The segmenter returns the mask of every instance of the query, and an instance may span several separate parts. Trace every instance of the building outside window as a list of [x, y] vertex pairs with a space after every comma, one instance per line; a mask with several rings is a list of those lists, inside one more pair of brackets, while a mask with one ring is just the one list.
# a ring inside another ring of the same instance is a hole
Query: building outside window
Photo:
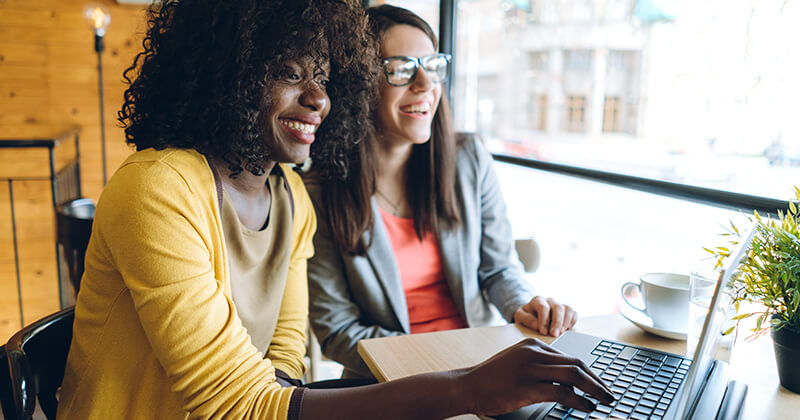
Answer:
[[577, 133], [583, 132], [585, 128], [584, 121], [585, 123], [585, 116], [586, 98], [582, 96], [569, 96], [567, 102], [567, 108], [566, 131]]
[[[800, 3], [752, 1], [727, 3], [724, 8], [713, 2], [659, 2], [636, 0], [456, 0], [455, 71], [451, 88], [457, 129], [474, 131], [478, 126], [478, 103], [493, 114], [479, 116], [490, 131], [482, 133], [500, 153], [506, 141], [530, 144], [528, 149], [547, 150], [547, 158], [557, 162], [778, 199], [791, 199], [794, 185], [800, 182], [800, 118], [796, 118], [796, 93], [800, 91], [800, 52], [793, 39], [800, 39]], [[480, 84], [491, 79], [492, 87], [485, 90]], [[546, 96], [546, 114], [542, 107], [542, 98]]]

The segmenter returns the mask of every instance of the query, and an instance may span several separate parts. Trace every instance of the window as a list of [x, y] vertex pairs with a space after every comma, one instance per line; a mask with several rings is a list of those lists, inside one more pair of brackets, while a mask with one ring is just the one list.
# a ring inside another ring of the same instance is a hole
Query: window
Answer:
[[584, 131], [585, 111], [585, 97], [579, 96], [569, 96], [568, 98], [566, 127], [566, 131], [571, 132], [580, 132]]
[[585, 50], [566, 50], [566, 70], [574, 72], [589, 72], [592, 68], [592, 55], [591, 51]]
[[692, 7], [676, 8], [676, 2], [650, 2], [651, 7], [639, 7], [635, 0], [456, 0], [455, 69], [451, 84], [456, 129], [473, 130], [479, 120], [483, 135], [502, 153], [504, 142], [525, 143], [528, 149], [547, 150], [546, 159], [556, 162], [784, 200], [793, 198], [793, 185], [800, 184], [800, 118], [796, 118], [796, 92], [800, 92], [800, 51], [793, 40], [800, 39], [800, 2], [734, 2], [721, 9], [715, 2], [692, 2]]
[[620, 113], [620, 97], [605, 96], [603, 115], [603, 132], [620, 132], [620, 123], [619, 119]]

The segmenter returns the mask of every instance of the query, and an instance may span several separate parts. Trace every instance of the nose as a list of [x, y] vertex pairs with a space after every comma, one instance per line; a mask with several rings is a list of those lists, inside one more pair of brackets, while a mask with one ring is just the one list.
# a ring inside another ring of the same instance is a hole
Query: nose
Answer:
[[306, 83], [300, 98], [300, 104], [312, 110], [324, 112], [329, 107], [330, 99], [324, 89], [314, 81], [310, 81]]
[[422, 66], [420, 66], [417, 74], [411, 86], [413, 91], [420, 92], [424, 92], [428, 91], [432, 89], [434, 84], [430, 77]]

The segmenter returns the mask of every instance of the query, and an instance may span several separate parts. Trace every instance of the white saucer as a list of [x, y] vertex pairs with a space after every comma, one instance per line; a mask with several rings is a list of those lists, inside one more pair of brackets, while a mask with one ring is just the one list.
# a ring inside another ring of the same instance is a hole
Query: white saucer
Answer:
[[643, 330], [652, 334], [671, 339], [678, 340], [687, 340], [687, 331], [673, 331], [654, 327], [651, 319], [646, 315], [634, 309], [623, 301], [620, 305], [619, 312], [624, 318]]

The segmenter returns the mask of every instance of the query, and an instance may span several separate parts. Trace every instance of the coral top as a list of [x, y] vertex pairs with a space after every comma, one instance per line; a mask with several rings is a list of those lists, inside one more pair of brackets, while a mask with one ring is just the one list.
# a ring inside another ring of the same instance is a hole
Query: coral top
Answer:
[[452, 297], [443, 269], [438, 242], [433, 234], [429, 231], [420, 242], [415, 230], [413, 218], [400, 218], [380, 210], [392, 246], [399, 270], [408, 308], [411, 333], [416, 333], [447, 330], [468, 327], [460, 315]]

